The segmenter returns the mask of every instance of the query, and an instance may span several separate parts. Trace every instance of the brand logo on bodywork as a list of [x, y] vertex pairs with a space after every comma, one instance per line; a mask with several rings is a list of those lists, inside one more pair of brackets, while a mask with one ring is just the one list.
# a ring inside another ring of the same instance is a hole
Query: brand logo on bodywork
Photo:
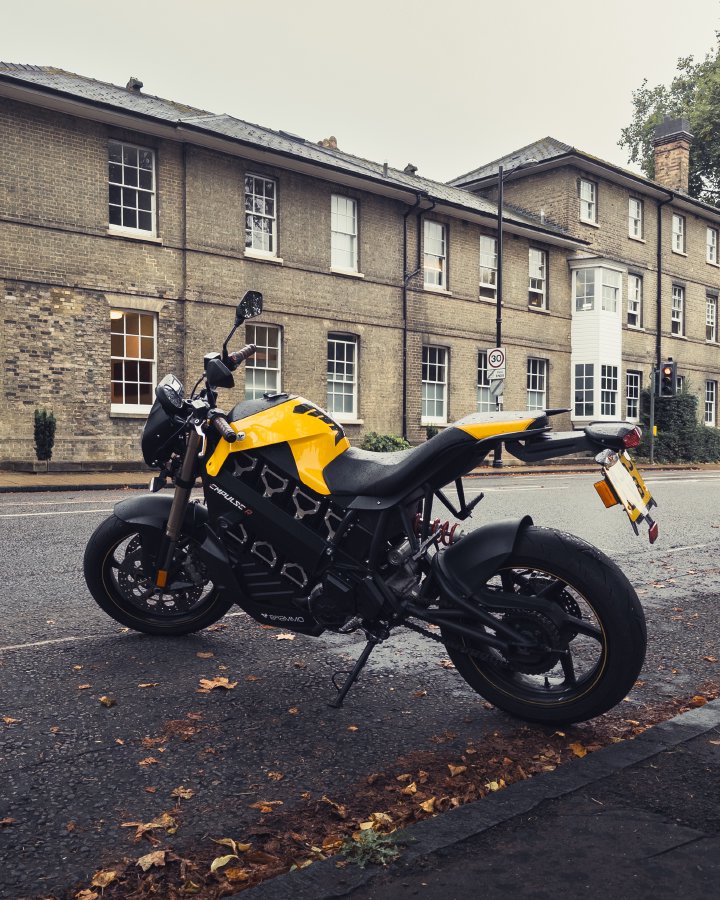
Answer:
[[304, 623], [305, 621], [304, 617], [300, 616], [292, 617], [293, 616], [275, 615], [265, 613], [261, 613], [261, 618], [277, 621], [295, 623]]
[[238, 509], [244, 511], [248, 508], [245, 505], [223, 489], [213, 482], [208, 489], [218, 494], [229, 503]]
[[332, 431], [335, 432], [335, 443], [336, 445], [346, 436], [341, 426], [321, 410], [308, 404], [297, 404], [293, 409], [293, 413], [309, 415], [319, 419], [329, 426]]

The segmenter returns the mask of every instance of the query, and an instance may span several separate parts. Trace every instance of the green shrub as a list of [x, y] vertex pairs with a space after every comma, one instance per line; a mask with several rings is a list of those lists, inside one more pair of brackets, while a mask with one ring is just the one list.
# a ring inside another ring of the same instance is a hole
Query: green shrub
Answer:
[[411, 446], [405, 439], [399, 436], [390, 434], [381, 435], [373, 431], [365, 435], [361, 445], [361, 449], [377, 452], [388, 452], [407, 449]]
[[426, 428], [426, 436], [427, 440], [429, 440], [436, 436], [439, 432], [439, 428], [434, 425], [428, 425]]
[[[654, 442], [654, 457], [657, 462], [714, 462], [720, 460], [720, 434], [718, 430], [709, 428], [698, 422], [698, 398], [686, 389], [671, 398], [655, 398], [655, 422], [658, 433]], [[643, 426], [643, 440], [638, 449], [638, 454], [647, 458], [650, 454], [650, 390], [644, 389], [641, 396], [641, 422]]]
[[56, 427], [56, 420], [52, 411], [48, 414], [45, 409], [41, 410], [36, 409], [34, 415], [34, 432], [35, 450], [38, 461], [47, 461], [51, 460], [54, 443]]

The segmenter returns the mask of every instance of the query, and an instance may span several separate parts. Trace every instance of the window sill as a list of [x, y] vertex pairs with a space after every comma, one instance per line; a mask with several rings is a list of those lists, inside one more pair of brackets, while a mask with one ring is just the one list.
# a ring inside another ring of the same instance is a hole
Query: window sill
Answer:
[[673, 254], [685, 257], [687, 258], [688, 255], [686, 251], [682, 251], [671, 248]]
[[420, 423], [421, 427], [430, 426], [447, 427], [448, 423], [447, 420], [429, 419], [422, 418]]
[[364, 274], [360, 273], [355, 270], [341, 268], [331, 267], [330, 272], [337, 275], [356, 278], [363, 279], [365, 278]]
[[133, 408], [127, 406], [117, 405], [111, 405], [110, 416], [112, 418], [123, 418], [146, 419], [152, 407], [151, 405], [144, 406], [140, 406]]
[[479, 301], [482, 302], [486, 303], [497, 304], [497, 297], [492, 298], [479, 295]]
[[669, 337], [681, 340], [686, 341], [689, 339], [683, 334], [678, 334], [670, 333]]
[[596, 228], [601, 228], [600, 224], [597, 221], [585, 219], [580, 218], [580, 222], [581, 224]]
[[364, 425], [364, 419], [356, 418], [349, 418], [341, 417], [336, 415], [330, 414], [335, 421], [342, 425]]
[[151, 233], [138, 230], [126, 229], [109, 225], [107, 235], [114, 237], [120, 237], [132, 240], [162, 245], [163, 243], [161, 238]]
[[705, 341], [706, 345], [713, 346], [718, 346], [718, 340], [712, 340], [706, 339]]
[[256, 250], [249, 248], [245, 248], [244, 252], [244, 256], [251, 259], [261, 261], [282, 265], [283, 265], [284, 260], [274, 254]]
[[434, 285], [424, 284], [423, 286], [424, 290], [429, 292], [443, 295], [448, 296], [452, 296], [452, 292], [445, 288], [438, 286]]
[[632, 235], [629, 234], [628, 237], [629, 239], [639, 243], [645, 244], [646, 243], [646, 239]]
[[715, 268], [720, 268], [720, 263], [714, 262], [710, 260], [706, 260], [706, 263], [711, 266]]
[[627, 326], [628, 330], [634, 331], [637, 332], [646, 332], [646, 329], [642, 326], [637, 326], [629, 324]]
[[529, 304], [528, 307], [528, 311], [532, 311], [536, 313], [543, 314], [549, 314], [548, 308], [544, 306], [542, 307], [536, 306]]

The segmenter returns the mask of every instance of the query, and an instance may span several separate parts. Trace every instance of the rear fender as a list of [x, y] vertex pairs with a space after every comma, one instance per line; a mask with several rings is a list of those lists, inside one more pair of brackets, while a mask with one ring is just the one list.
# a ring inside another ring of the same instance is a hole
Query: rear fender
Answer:
[[518, 538], [524, 530], [533, 524], [532, 518], [527, 515], [519, 519], [508, 519], [482, 526], [464, 537], [458, 542], [447, 549], [437, 554], [433, 561], [433, 573], [438, 586], [443, 594], [450, 597], [456, 596], [469, 597], [476, 593], [494, 573], [513, 555]]

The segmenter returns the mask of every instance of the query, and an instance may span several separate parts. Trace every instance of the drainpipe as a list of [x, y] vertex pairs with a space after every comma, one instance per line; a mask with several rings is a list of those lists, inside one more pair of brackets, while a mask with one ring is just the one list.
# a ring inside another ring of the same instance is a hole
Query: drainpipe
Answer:
[[[419, 265], [412, 273], [408, 273], [407, 259], [408, 231], [408, 219], [411, 214], [418, 209], [423, 200], [428, 198], [426, 193], [418, 193], [414, 204], [408, 207], [403, 217], [403, 276], [402, 299], [402, 328], [403, 332], [402, 343], [402, 436], [407, 441], [407, 365], [408, 343], [408, 323], [407, 319], [408, 299], [408, 282], [419, 272]], [[420, 240], [418, 236], [418, 262], [420, 250]], [[418, 220], [418, 232], [420, 225], [420, 214]]]
[[[656, 358], [655, 369], [659, 369], [662, 363], [661, 349], [662, 299], [661, 283], [662, 269], [662, 207], [672, 201], [675, 195], [671, 192], [666, 199], [657, 202], [657, 275], [656, 298]], [[654, 388], [654, 382], [652, 386]]]

